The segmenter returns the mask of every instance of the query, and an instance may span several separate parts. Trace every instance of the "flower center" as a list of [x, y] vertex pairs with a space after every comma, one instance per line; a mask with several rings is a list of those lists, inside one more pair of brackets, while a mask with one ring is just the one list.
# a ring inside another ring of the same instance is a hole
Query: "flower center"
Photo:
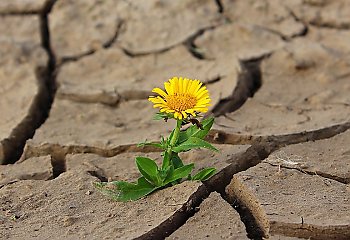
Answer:
[[174, 93], [173, 95], [169, 95], [166, 97], [166, 101], [170, 109], [177, 111], [175, 112], [180, 112], [185, 110], [193, 108], [196, 105], [197, 101], [196, 97], [191, 94], [185, 93]]

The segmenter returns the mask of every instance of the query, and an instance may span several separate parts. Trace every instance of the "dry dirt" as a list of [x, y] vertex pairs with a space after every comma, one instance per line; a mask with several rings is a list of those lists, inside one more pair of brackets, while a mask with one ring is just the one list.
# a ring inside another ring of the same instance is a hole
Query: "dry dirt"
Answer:
[[[0, 5], [0, 165], [0, 239], [277, 239], [350, 239], [350, 2], [345, 0], [124, 0], [1, 0]], [[171, 131], [175, 122], [152, 121], [155, 111], [147, 100], [153, 87], [158, 87], [172, 75], [201, 79], [209, 89], [213, 102], [209, 114], [217, 118], [208, 138], [221, 152], [215, 153], [204, 150], [196, 150], [182, 155], [185, 162], [194, 162], [197, 170], [210, 166], [217, 167], [218, 173], [206, 182], [186, 182], [154, 193], [136, 202], [120, 203], [111, 201], [91, 187], [93, 181], [134, 180], [139, 176], [134, 163], [135, 156], [149, 156], [161, 162], [160, 152], [150, 147], [136, 147], [139, 142], [157, 140]]]

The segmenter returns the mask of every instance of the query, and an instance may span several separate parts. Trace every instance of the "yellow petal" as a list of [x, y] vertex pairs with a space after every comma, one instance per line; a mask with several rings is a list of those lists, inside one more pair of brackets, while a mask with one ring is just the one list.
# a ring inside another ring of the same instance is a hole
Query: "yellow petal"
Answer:
[[179, 93], [179, 86], [178, 79], [177, 77], [173, 77], [171, 80], [171, 83], [173, 90], [174, 93]]
[[191, 86], [188, 90], [188, 93], [193, 93], [191, 94], [195, 93], [195, 90], [198, 86], [198, 81], [194, 80], [193, 79]]
[[165, 88], [167, 93], [169, 94], [167, 95], [173, 95], [174, 92], [172, 86], [170, 82], [165, 82], [164, 85]]
[[187, 93], [188, 83], [189, 83], [189, 79], [185, 78], [183, 82], [183, 93]]
[[196, 93], [198, 99], [198, 96], [206, 92], [208, 92], [208, 91], [204, 85], [203, 87], [201, 87]]
[[179, 93], [183, 93], [183, 79], [181, 76], [178, 81], [178, 91]]
[[159, 88], [155, 88], [151, 91], [158, 94], [165, 98], [166, 98], [167, 94], [161, 89]]
[[187, 91], [185, 92], [190, 93], [191, 86], [193, 85], [193, 81], [191, 80], [189, 80], [187, 86]]

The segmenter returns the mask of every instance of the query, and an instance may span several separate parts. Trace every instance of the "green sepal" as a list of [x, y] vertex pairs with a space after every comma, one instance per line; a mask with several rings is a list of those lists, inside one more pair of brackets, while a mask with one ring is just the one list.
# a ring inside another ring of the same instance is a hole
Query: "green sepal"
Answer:
[[151, 183], [156, 186], [158, 186], [161, 184], [160, 181], [158, 174], [158, 167], [154, 160], [151, 159], [146, 157], [136, 157], [136, 164], [140, 172], [145, 178], [145, 179]]
[[126, 202], [129, 201], [133, 201], [141, 198], [149, 194], [154, 191], [158, 188], [149, 183], [144, 177], [138, 179], [137, 183], [130, 183], [122, 181], [104, 182], [94, 182], [93, 184], [100, 192], [116, 201]]
[[206, 168], [200, 171], [191, 178], [191, 180], [204, 181], [208, 179], [216, 173], [216, 169], [214, 168]]
[[177, 153], [187, 151], [191, 149], [197, 148], [201, 148], [201, 147], [209, 149], [214, 151], [218, 151], [216, 148], [209, 143], [199, 138], [195, 137], [189, 137], [186, 141], [172, 148], [172, 152], [173, 151]]
[[154, 115], [153, 119], [156, 120], [160, 120], [164, 119], [166, 120], [171, 118], [175, 118], [174, 117], [172, 113], [158, 112]]
[[184, 142], [190, 138], [191, 137], [196, 137], [202, 139], [207, 135], [212, 126], [214, 122], [214, 118], [212, 117], [207, 119], [206, 119], [201, 122], [203, 129], [203, 130], [194, 125], [188, 128], [184, 131], [181, 131], [179, 135], [178, 143], [180, 144]]

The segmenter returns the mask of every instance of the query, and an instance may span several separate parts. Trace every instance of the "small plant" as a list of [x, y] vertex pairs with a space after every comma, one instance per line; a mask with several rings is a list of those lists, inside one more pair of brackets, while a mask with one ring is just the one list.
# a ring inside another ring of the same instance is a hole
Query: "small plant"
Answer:
[[[188, 151], [195, 148], [206, 148], [217, 152], [217, 149], [203, 139], [208, 133], [214, 122], [214, 118], [209, 118], [199, 122], [196, 118], [198, 114], [207, 112], [211, 100], [207, 88], [198, 80], [192, 80], [185, 78], [179, 78], [175, 77], [164, 83], [165, 91], [159, 88], [155, 88], [151, 91], [156, 93], [160, 96], [152, 96], [148, 99], [154, 104], [154, 108], [161, 108], [154, 118], [157, 120], [163, 119], [166, 121], [170, 119], [176, 119], [176, 126], [167, 139], [162, 137], [161, 142], [143, 143], [138, 145], [142, 146], [149, 145], [163, 149], [162, 157], [163, 157], [162, 165], [158, 166], [154, 160], [146, 157], [136, 157], [136, 165], [142, 176], [136, 182], [132, 183], [123, 181], [101, 182], [95, 182], [94, 186], [103, 193], [117, 201], [130, 201], [139, 199], [159, 189], [174, 185], [180, 183], [182, 179], [202, 181], [206, 180], [215, 174], [216, 168], [207, 168], [200, 171], [193, 176], [191, 174], [194, 167], [193, 163], [185, 165], [179, 157], [179, 153]], [[191, 123], [194, 124], [182, 132], [181, 129], [183, 124]]]

